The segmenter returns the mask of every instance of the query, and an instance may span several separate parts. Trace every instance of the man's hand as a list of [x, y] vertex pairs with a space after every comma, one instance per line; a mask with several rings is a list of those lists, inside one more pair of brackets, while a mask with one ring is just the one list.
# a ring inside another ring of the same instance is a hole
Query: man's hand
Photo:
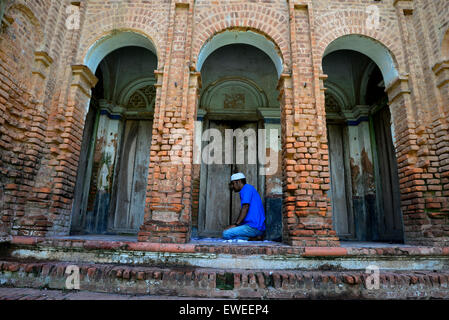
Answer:
[[237, 225], [231, 225], [227, 227], [223, 230], [227, 230], [231, 228], [237, 227]]
[[249, 204], [243, 204], [241, 210], [240, 209], [240, 214], [236, 222], [236, 225], [241, 225], [245, 218], [249, 210]]

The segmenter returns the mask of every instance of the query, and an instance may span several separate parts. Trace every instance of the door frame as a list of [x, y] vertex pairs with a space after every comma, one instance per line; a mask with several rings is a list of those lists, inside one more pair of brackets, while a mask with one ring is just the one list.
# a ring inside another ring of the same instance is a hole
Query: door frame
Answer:
[[[199, 196], [198, 219], [198, 235], [201, 237], [212, 237], [217, 236], [216, 232], [209, 232], [205, 231], [206, 215], [207, 187], [208, 167], [202, 160], [202, 156], [201, 155], [200, 177]], [[205, 130], [209, 129], [211, 121], [220, 122], [230, 122], [246, 124], [249, 123], [255, 123], [258, 129], [264, 128], [264, 122], [258, 117], [246, 117], [242, 121], [242, 117], [235, 116], [237, 117], [228, 116], [224, 118], [222, 115], [207, 114], [203, 120], [202, 133], [203, 134]], [[259, 159], [257, 154], [257, 169], [258, 177], [256, 186], [261, 197], [265, 209], [265, 176], [261, 175], [259, 171], [260, 167]], [[208, 143], [210, 141], [201, 141], [201, 152]], [[259, 138], [256, 134], [257, 152], [259, 155]], [[232, 200], [232, 193], [231, 195], [231, 202]], [[230, 205], [232, 209], [232, 203]]]

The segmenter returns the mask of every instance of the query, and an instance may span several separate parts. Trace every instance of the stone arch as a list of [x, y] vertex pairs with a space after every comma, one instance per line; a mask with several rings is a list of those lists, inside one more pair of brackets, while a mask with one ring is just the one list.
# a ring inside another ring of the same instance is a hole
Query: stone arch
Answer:
[[384, 78], [385, 86], [387, 87], [395, 81], [399, 76], [398, 64], [397, 64], [396, 60], [390, 50], [380, 42], [370, 37], [358, 34], [351, 34], [347, 35], [344, 35], [330, 42], [322, 54], [323, 58], [330, 53], [340, 50], [351, 50], [359, 52], [365, 55], [375, 62], [380, 69]]
[[155, 45], [151, 39], [151, 38], [141, 32], [130, 30], [123, 30], [111, 32], [103, 36], [91, 44], [88, 50], [85, 54], [83, 64], [85, 65], [94, 73], [101, 62], [107, 55], [114, 51], [123, 47], [134, 46], [145, 48], [152, 52], [158, 57], [158, 52]]
[[342, 89], [336, 84], [328, 81], [327, 83], [326, 81], [326, 93], [327, 93], [331, 96], [337, 101], [339, 106], [343, 109], [351, 104], [350, 99], [346, 94], [343, 89]]
[[[386, 51], [391, 57], [398, 74], [404, 73], [405, 64], [404, 57], [400, 41], [391, 36], [392, 32], [399, 32], [398, 27], [395, 23], [396, 17], [394, 13], [394, 19], [389, 19], [390, 12], [382, 12], [380, 16], [380, 23], [378, 27], [371, 27], [367, 22], [369, 17], [369, 13], [363, 10], [357, 9], [343, 10], [338, 10], [318, 17], [315, 21], [315, 33], [317, 36], [317, 54], [323, 58], [327, 53], [328, 47], [335, 41], [345, 36], [367, 38], [364, 40], [371, 40]], [[371, 55], [363, 53], [372, 59]], [[355, 48], [347, 48], [350, 50], [355, 50]], [[387, 80], [385, 85], [388, 86]], [[369, 42], [364, 43], [369, 44]]]
[[231, 44], [247, 44], [258, 48], [269, 56], [276, 68], [279, 78], [283, 71], [283, 61], [278, 51], [274, 42], [270, 41], [264, 36], [258, 33], [251, 31], [246, 31], [234, 30], [230, 29], [217, 34], [207, 42], [203, 46], [197, 56], [197, 70], [200, 71], [208, 56], [221, 47]]
[[96, 43], [106, 37], [125, 32], [130, 32], [139, 34], [151, 41], [153, 47], [158, 60], [158, 67], [164, 66], [164, 57], [166, 42], [167, 26], [169, 17], [164, 10], [155, 10], [151, 8], [144, 8], [136, 7], [129, 2], [119, 4], [118, 11], [101, 9], [92, 7], [87, 10], [85, 19], [83, 23], [83, 29], [90, 32], [84, 32], [81, 38], [77, 58], [77, 64], [83, 64], [88, 53]]
[[215, 36], [221, 33], [232, 30], [243, 31], [251, 31], [261, 35], [274, 44], [275, 48], [282, 60], [284, 72], [290, 72], [291, 64], [290, 48], [288, 37], [288, 18], [269, 8], [256, 4], [233, 4], [232, 7], [224, 6], [215, 7], [212, 12], [208, 11], [203, 13], [198, 13], [195, 30], [198, 30], [193, 41], [192, 60], [196, 65], [201, 49]]

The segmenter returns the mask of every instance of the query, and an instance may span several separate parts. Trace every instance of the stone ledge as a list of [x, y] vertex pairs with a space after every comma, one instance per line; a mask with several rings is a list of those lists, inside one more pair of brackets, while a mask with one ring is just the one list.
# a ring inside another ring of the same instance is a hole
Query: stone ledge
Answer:
[[48, 238], [14, 237], [9, 245], [2, 244], [3, 257], [28, 261], [51, 261], [88, 263], [125, 264], [138, 266], [185, 267], [225, 269], [270, 270], [278, 269], [287, 270], [363, 270], [374, 264], [383, 270], [449, 270], [449, 248], [415, 247], [400, 246], [396, 247], [337, 247], [327, 248], [305, 247], [292, 247], [285, 245], [251, 245], [229, 244], [223, 245], [146, 243], [126, 241], [110, 241]]
[[[156, 295], [192, 297], [273, 299], [390, 299], [449, 299], [449, 271], [436, 272], [428, 271], [397, 271], [379, 272], [378, 288], [371, 288], [370, 274], [362, 271], [331, 271], [239, 270], [222, 270], [203, 268], [167, 268], [77, 263], [80, 273], [80, 289], [85, 291], [143, 295]], [[2, 286], [33, 288], [66, 289], [66, 281], [68, 276], [65, 272], [70, 263], [51, 262], [33, 263], [14, 261], [0, 261], [0, 282]]]
[[209, 244], [193, 243], [181, 244], [161, 243], [122, 241], [88, 240], [64, 238], [55, 238], [12, 236], [9, 241], [11, 244], [19, 246], [32, 246], [62, 248], [75, 248], [89, 250], [121, 250], [151, 252], [174, 253], [202, 253], [225, 254], [254, 255], [299, 255], [305, 257], [337, 257], [360, 256], [449, 256], [449, 247], [436, 247], [408, 246], [400, 245], [396, 246], [356, 247], [300, 247], [290, 246], [283, 244], [270, 244], [266, 245], [254, 244]]

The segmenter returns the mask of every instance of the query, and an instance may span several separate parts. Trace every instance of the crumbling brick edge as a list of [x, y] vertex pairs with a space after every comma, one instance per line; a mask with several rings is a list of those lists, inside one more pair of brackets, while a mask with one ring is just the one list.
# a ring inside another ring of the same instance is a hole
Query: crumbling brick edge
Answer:
[[194, 243], [183, 244], [140, 242], [118, 241], [90, 240], [70, 239], [34, 237], [13, 236], [9, 243], [16, 246], [35, 247], [49, 247], [70, 249], [99, 250], [123, 250], [153, 252], [176, 253], [202, 253], [225, 254], [254, 255], [299, 255], [303, 257], [337, 257], [360, 256], [449, 256], [449, 247], [398, 246], [396, 247], [378, 247], [374, 248], [364, 247], [299, 247], [284, 245], [267, 245], [261, 246], [256, 244], [240, 245], [226, 245], [192, 244]]
[[[188, 297], [254, 299], [449, 299], [449, 271], [390, 271], [379, 273], [379, 288], [373, 288], [367, 285], [369, 274], [362, 271], [325, 271], [275, 270], [271, 271], [261, 270], [222, 270], [202, 268], [165, 268], [117, 265], [79, 263], [80, 290], [96, 292], [142, 295], [159, 295]], [[41, 288], [67, 290], [66, 282], [69, 275], [65, 273], [70, 262], [46, 262], [32, 263], [12, 261], [0, 261], [0, 286], [10, 287]]]

